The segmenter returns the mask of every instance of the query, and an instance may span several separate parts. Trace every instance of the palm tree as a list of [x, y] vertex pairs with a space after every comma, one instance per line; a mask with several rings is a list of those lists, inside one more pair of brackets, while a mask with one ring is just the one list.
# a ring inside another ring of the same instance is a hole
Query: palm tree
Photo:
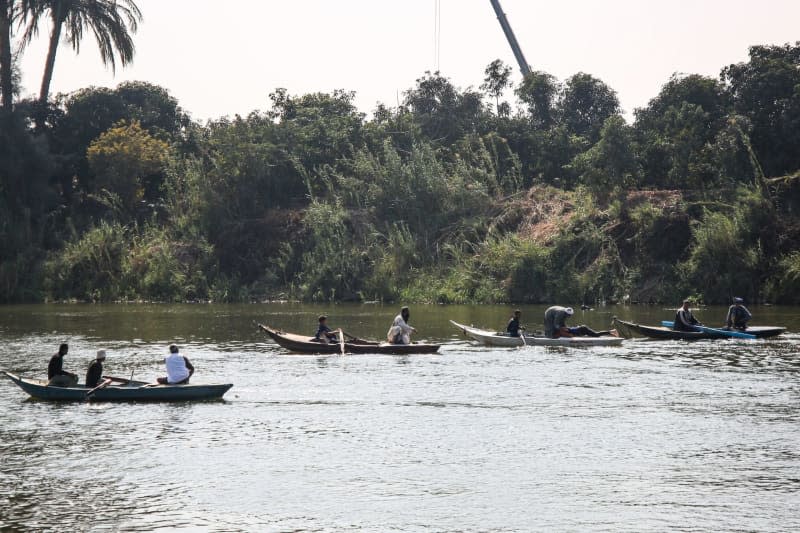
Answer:
[[103, 63], [115, 70], [117, 54], [123, 67], [133, 60], [135, 49], [131, 35], [137, 31], [142, 15], [134, 0], [40, 0], [32, 2], [34, 5], [30, 23], [23, 38], [23, 42], [29, 42], [38, 31], [38, 22], [46, 13], [51, 18], [52, 26], [48, 51], [39, 97], [41, 103], [47, 103], [58, 47], [62, 34], [75, 51], [79, 53], [84, 31], [91, 30], [97, 42]]
[[13, 90], [13, 71], [12, 62], [11, 39], [12, 24], [14, 17], [14, 4], [13, 0], [0, 0], [0, 109], [10, 112], [12, 108]]

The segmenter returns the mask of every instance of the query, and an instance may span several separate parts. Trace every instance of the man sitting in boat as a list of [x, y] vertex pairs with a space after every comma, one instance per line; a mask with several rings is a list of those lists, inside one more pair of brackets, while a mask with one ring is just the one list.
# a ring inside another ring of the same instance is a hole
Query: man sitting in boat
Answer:
[[694, 326], [702, 325], [693, 315], [690, 309], [690, 300], [684, 300], [681, 308], [678, 309], [674, 321], [673, 329], [681, 331], [700, 331], [700, 329]]
[[411, 334], [417, 331], [416, 329], [409, 325], [410, 313], [409, 308], [405, 306], [401, 308], [401, 313], [395, 317], [393, 324], [387, 333], [387, 342], [394, 344], [411, 344]]
[[101, 383], [102, 379], [103, 368], [102, 364], [106, 358], [106, 354], [105, 350], [97, 350], [96, 359], [91, 363], [87, 371], [86, 376], [85, 384], [87, 388], [93, 388], [97, 386]]
[[172, 344], [169, 348], [170, 354], [166, 357], [165, 362], [167, 377], [157, 378], [158, 384], [187, 384], [190, 378], [193, 374], [195, 370], [188, 358], [180, 355], [178, 347]]
[[521, 335], [520, 331], [525, 329], [520, 326], [521, 311], [518, 308], [514, 313], [512, 317], [509, 321], [507, 327], [507, 333], [512, 337], [518, 337]]
[[319, 324], [318, 329], [315, 336], [313, 340], [315, 342], [321, 342], [327, 344], [331, 342], [338, 342], [338, 338], [336, 334], [327, 326], [327, 316], [323, 315], [318, 317]]
[[747, 308], [743, 305], [744, 301], [741, 297], [734, 297], [734, 304], [730, 306], [726, 318], [726, 327], [729, 329], [734, 328], [740, 330], [747, 330], [747, 324], [752, 317], [752, 315]]
[[52, 356], [48, 366], [48, 385], [60, 387], [69, 387], [77, 385], [78, 379], [77, 375], [63, 370], [63, 358], [68, 352], [68, 344], [64, 343], [59, 346], [58, 353]]

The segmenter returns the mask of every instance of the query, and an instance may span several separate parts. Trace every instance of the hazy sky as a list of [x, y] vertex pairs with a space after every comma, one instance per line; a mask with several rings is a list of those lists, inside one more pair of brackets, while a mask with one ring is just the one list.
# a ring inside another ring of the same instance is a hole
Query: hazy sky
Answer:
[[[281, 86], [296, 94], [341, 88], [357, 91], [357, 106], [369, 113], [378, 101], [393, 106], [426, 70], [436, 70], [435, 0], [136, 0], [145, 18], [135, 38], [137, 53], [134, 64], [113, 74], [102, 66], [92, 35], [88, 32], [79, 57], [66, 45], [60, 47], [51, 92], [66, 92], [90, 85], [113, 86], [125, 80], [144, 80], [166, 87], [195, 118], [202, 120], [269, 108], [268, 93]], [[753, 44], [782, 44], [799, 40], [800, 0], [667, 0], [501, 0], [529, 64], [563, 79], [579, 71], [591, 72], [617, 91], [626, 114], [646, 104], [673, 72], [696, 73], [717, 76], [722, 66], [747, 59], [747, 47]], [[459, 87], [480, 86], [486, 65], [497, 57], [514, 66], [515, 82], [521, 79], [514, 59], [488, 0], [440, 0], [441, 18], [439, 69]], [[44, 27], [39, 37], [26, 51], [22, 63], [24, 94], [37, 93], [45, 54], [48, 28]]]

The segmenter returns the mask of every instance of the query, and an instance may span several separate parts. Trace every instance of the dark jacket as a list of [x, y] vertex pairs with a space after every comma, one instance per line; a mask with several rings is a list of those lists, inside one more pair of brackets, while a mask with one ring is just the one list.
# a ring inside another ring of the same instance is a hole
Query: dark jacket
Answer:
[[103, 369], [102, 364], [98, 359], [92, 362], [87, 371], [85, 385], [88, 387], [93, 388], [100, 384], [102, 379], [102, 375]]
[[694, 326], [700, 323], [695, 319], [690, 310], [685, 310], [682, 308], [677, 311], [674, 321], [674, 330], [685, 331], [699, 331]]
[[520, 322], [516, 317], [512, 317], [508, 323], [507, 328], [507, 332], [513, 337], [518, 337], [520, 334], [519, 330], [520, 328]]
[[58, 375], [66, 375], [71, 376], [71, 374], [63, 370], [63, 355], [57, 353], [51, 357], [48, 367], [48, 379], [52, 379], [54, 377]]

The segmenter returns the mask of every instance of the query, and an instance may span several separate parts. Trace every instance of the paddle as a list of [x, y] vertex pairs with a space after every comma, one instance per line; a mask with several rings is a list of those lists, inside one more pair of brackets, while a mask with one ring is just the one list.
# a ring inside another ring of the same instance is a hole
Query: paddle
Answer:
[[341, 355], [345, 356], [345, 346], [344, 335], [343, 331], [340, 327], [338, 330], [339, 334], [339, 342], [341, 351]]
[[[758, 338], [754, 335], [742, 332], [707, 327], [705, 326], [695, 325], [700, 331], [722, 336], [752, 340]], [[662, 326], [672, 328], [674, 327], [674, 321], [662, 321]]]
[[108, 378], [106, 378], [101, 384], [95, 387], [86, 393], [85, 398], [88, 398], [87, 399], [92, 395], [98, 390], [104, 388], [114, 381], [113, 380]]
[[522, 346], [525, 347], [527, 346], [525, 338], [524, 329], [525, 328], [519, 328], [520, 338], [521, 336], [522, 342]]

